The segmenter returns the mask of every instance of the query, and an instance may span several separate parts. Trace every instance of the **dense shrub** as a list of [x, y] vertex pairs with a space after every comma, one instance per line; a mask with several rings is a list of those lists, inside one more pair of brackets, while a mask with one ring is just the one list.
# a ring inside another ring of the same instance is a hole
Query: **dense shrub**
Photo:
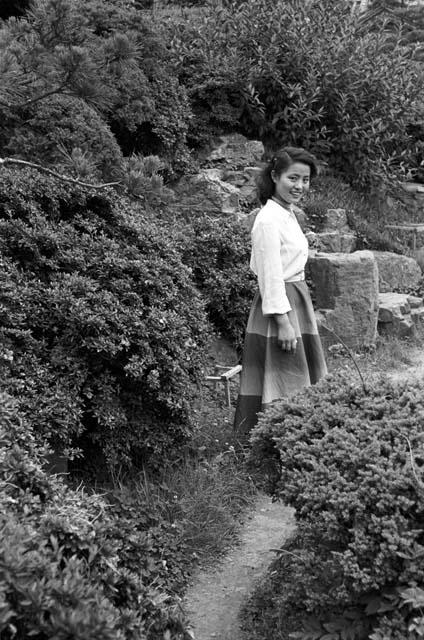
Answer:
[[[383, 379], [376, 380], [366, 389], [351, 382], [347, 377], [331, 376], [289, 401], [284, 400], [274, 404], [262, 417], [252, 437], [252, 461], [266, 470], [274, 493], [297, 510], [298, 533], [286, 549], [282, 551], [277, 573], [273, 578], [275, 614], [280, 623], [286, 617], [285, 634], [278, 637], [293, 638], [318, 640], [329, 635], [335, 640], [344, 638], [382, 640], [421, 637], [424, 623], [420, 607], [424, 593], [422, 579], [424, 544], [424, 485], [422, 481], [424, 397], [422, 383], [404, 383], [397, 386]], [[300, 628], [309, 615], [309, 622]]]
[[186, 638], [185, 626], [175, 589], [184, 574], [181, 552], [176, 549], [176, 529], [165, 528], [140, 504], [117, 501], [111, 504], [103, 497], [68, 488], [58, 477], [48, 475], [43, 468], [45, 452], [38, 447], [31, 426], [19, 412], [16, 401], [1, 392], [0, 397], [0, 531], [2, 543], [0, 551], [0, 633], [2, 640], [33, 637], [42, 640], [65, 637], [70, 640], [161, 640], [165, 637], [171, 640]]
[[110, 129], [96, 111], [82, 100], [65, 96], [53, 96], [47, 101], [37, 102], [23, 113], [21, 126], [17, 127], [4, 145], [4, 154], [13, 155], [25, 160], [34, 160], [45, 165], [52, 164], [59, 170], [70, 166], [69, 159], [74, 149], [78, 148], [84, 153], [92, 166], [92, 172], [106, 178], [118, 174], [122, 160], [122, 153]]
[[190, 271], [183, 264], [166, 231], [145, 216], [138, 205], [133, 206], [112, 192], [95, 193], [58, 183], [37, 173], [4, 171], [0, 174], [0, 246], [3, 259], [1, 271], [1, 345], [5, 354], [1, 363], [1, 387], [19, 398], [22, 410], [38, 434], [63, 446], [71, 446], [75, 436], [85, 429], [99, 442], [110, 463], [156, 461], [183, 443], [189, 432], [189, 408], [193, 384], [202, 371], [204, 348], [209, 336], [202, 303], [192, 284]]
[[179, 242], [183, 260], [192, 270], [194, 280], [205, 301], [206, 310], [209, 318], [218, 332], [230, 340], [236, 348], [240, 349], [242, 345], [249, 312], [256, 288], [256, 280], [249, 268], [250, 254], [250, 240], [248, 232], [241, 222], [232, 217], [212, 219], [206, 216], [198, 216], [185, 225], [180, 235]]
[[[199, 25], [189, 26], [185, 32], [179, 24], [173, 41], [176, 69], [181, 82], [187, 86], [195, 114], [210, 110], [209, 122], [224, 105], [228, 124], [251, 136], [258, 136], [270, 146], [293, 144], [311, 148], [358, 185], [369, 187], [382, 179], [390, 181], [404, 174], [404, 170], [418, 165], [419, 149], [407, 129], [408, 123], [414, 121], [419, 110], [419, 97], [422, 92], [423, 78], [418, 62], [411, 59], [412, 49], [399, 37], [382, 29], [377, 32], [361, 32], [350, 2], [325, 1], [277, 3], [266, 0], [229, 3], [218, 11], [213, 10]], [[231, 113], [226, 104], [237, 106]]]
[[[179, 163], [186, 152], [186, 133], [191, 114], [185, 90], [172, 75], [169, 52], [159, 24], [154, 27], [144, 14], [126, 2], [55, 0], [36, 0], [25, 18], [10, 21], [3, 26], [0, 35], [2, 94], [0, 109], [3, 124], [0, 139], [0, 146], [19, 154], [25, 153], [28, 160], [38, 158], [42, 150], [50, 163], [57, 160], [56, 145], [63, 126], [63, 143], [71, 153], [71, 143], [81, 146], [81, 137], [87, 150], [101, 155], [93, 160], [102, 166], [104, 146], [110, 146], [111, 130], [125, 156], [134, 153], [161, 153], [171, 164], [175, 157]], [[112, 150], [109, 164], [115, 163], [116, 149]], [[99, 146], [99, 135], [103, 141]], [[92, 138], [88, 135], [92, 128]]]

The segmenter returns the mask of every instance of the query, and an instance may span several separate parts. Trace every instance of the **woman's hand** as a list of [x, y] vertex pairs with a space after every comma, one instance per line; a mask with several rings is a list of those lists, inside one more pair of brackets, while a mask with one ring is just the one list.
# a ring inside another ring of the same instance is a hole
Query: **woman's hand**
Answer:
[[284, 351], [295, 352], [296, 348], [297, 342], [294, 329], [288, 317], [288, 314], [279, 314], [274, 316], [277, 324], [278, 332], [278, 343]]

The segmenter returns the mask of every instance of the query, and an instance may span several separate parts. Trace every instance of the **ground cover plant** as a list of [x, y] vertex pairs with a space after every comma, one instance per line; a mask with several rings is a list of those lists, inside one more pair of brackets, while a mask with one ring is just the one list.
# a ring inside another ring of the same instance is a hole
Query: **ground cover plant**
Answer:
[[292, 400], [278, 402], [262, 418], [252, 437], [252, 462], [265, 470], [274, 494], [297, 509], [298, 533], [280, 553], [269, 582], [258, 592], [253, 614], [263, 605], [268, 612], [266, 633], [283, 638], [312, 639], [330, 638], [337, 640], [344, 638], [382, 640], [421, 637], [423, 629], [422, 604], [422, 575], [424, 487], [422, 480], [422, 423], [424, 416], [423, 389], [421, 382], [392, 383], [386, 379], [374, 379], [365, 387], [347, 373], [331, 376]]

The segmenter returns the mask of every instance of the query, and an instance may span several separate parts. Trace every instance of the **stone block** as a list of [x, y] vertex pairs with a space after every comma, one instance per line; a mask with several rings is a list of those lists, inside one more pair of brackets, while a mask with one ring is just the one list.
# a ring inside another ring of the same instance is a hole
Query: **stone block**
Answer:
[[261, 141], [251, 140], [240, 134], [231, 134], [221, 136], [216, 140], [211, 151], [204, 158], [204, 163], [222, 164], [235, 169], [259, 164], [262, 160], [264, 153], [264, 146]]
[[376, 261], [371, 251], [357, 251], [350, 254], [311, 252], [308, 268], [308, 272], [312, 281], [315, 297], [315, 304], [320, 325], [323, 329], [324, 343], [328, 346], [337, 342], [337, 338], [330, 332], [334, 331], [351, 348], [374, 345], [377, 335], [378, 307], [378, 273]]
[[261, 169], [258, 167], [245, 167], [245, 168], [237, 170], [228, 169], [223, 171], [221, 180], [225, 181], [239, 189], [239, 198], [241, 203], [245, 206], [253, 205], [258, 202], [256, 180], [257, 182], [257, 177]]
[[410, 314], [411, 309], [408, 294], [397, 293], [393, 292], [379, 292], [379, 313], [378, 320], [383, 323], [392, 322], [394, 318], [398, 318], [402, 317], [406, 314]]
[[324, 223], [323, 230], [330, 231], [344, 230], [348, 227], [346, 211], [340, 208], [341, 209], [328, 209], [326, 213], [326, 217]]
[[206, 169], [194, 175], [184, 176], [174, 188], [175, 198], [173, 205], [173, 209], [189, 215], [196, 215], [198, 211], [214, 216], [225, 214], [230, 215], [239, 212], [239, 189], [233, 185], [222, 180], [222, 171], [218, 169]]
[[356, 236], [353, 232], [349, 233], [343, 233], [339, 231], [324, 231], [320, 232], [307, 232], [307, 236], [310, 247], [320, 252], [337, 253], [352, 253], [355, 249], [357, 240]]
[[423, 322], [424, 322], [424, 307], [419, 307], [421, 308], [411, 308], [411, 317], [415, 325], [416, 324], [417, 325]]
[[409, 305], [411, 309], [416, 309], [423, 306], [424, 301], [423, 298], [411, 295], [408, 295], [407, 300]]
[[421, 270], [417, 262], [414, 258], [390, 252], [374, 251], [374, 255], [377, 262], [379, 275], [379, 288], [380, 292], [389, 292], [410, 289], [418, 285], [422, 276]]
[[379, 293], [379, 307], [378, 330], [381, 335], [393, 335], [399, 337], [404, 337], [414, 335], [416, 327], [419, 323], [424, 321], [424, 308], [422, 298], [402, 293], [387, 292]]

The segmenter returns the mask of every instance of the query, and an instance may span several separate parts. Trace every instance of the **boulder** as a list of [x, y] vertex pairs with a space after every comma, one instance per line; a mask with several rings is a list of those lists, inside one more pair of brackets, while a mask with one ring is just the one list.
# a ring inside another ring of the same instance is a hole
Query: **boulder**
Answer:
[[417, 324], [424, 321], [424, 310], [423, 299], [419, 297], [409, 295], [405, 293], [385, 292], [379, 294], [379, 306], [378, 331], [383, 335], [393, 335], [399, 337], [414, 335]]
[[177, 184], [174, 188], [175, 198], [173, 204], [173, 210], [189, 215], [195, 215], [199, 212], [205, 213], [213, 216], [222, 215], [230, 215], [239, 212], [239, 189], [233, 185], [222, 180], [222, 171], [218, 169], [204, 169], [197, 174], [184, 176]]
[[357, 240], [356, 236], [353, 232], [345, 233], [335, 230], [337, 231], [307, 232], [307, 236], [310, 248], [321, 252], [336, 253], [352, 253], [355, 249]]
[[253, 206], [258, 203], [257, 195], [256, 180], [261, 170], [260, 167], [246, 167], [243, 169], [235, 170], [229, 169], [223, 170], [221, 178], [223, 181], [233, 185], [239, 190], [239, 194], [240, 204], [245, 207]]
[[380, 292], [403, 291], [417, 286], [421, 279], [422, 275], [420, 267], [415, 259], [404, 255], [400, 255], [392, 252], [374, 251], [374, 255], [377, 262], [379, 275], [379, 288]]
[[320, 252], [337, 253], [350, 253], [355, 250], [357, 241], [356, 234], [349, 228], [345, 209], [327, 209], [324, 218], [319, 225], [319, 231], [308, 231], [307, 234], [310, 248]]
[[211, 150], [202, 158], [202, 162], [208, 166], [217, 164], [224, 165], [229, 168], [235, 169], [258, 165], [262, 160], [264, 153], [264, 146], [262, 142], [255, 140], [250, 140], [240, 134], [231, 134], [221, 136], [216, 140]]
[[328, 209], [326, 213], [325, 221], [324, 221], [322, 229], [326, 231], [345, 231], [349, 229], [347, 219], [346, 210], [341, 208], [337, 209]]
[[308, 273], [311, 280], [315, 299], [316, 313], [321, 335], [326, 346], [339, 342], [339, 337], [350, 347], [357, 348], [363, 346], [369, 346], [375, 343], [377, 335], [378, 307], [378, 271], [376, 261], [371, 251], [357, 251], [349, 254], [341, 253], [329, 253], [311, 252], [308, 267]]

